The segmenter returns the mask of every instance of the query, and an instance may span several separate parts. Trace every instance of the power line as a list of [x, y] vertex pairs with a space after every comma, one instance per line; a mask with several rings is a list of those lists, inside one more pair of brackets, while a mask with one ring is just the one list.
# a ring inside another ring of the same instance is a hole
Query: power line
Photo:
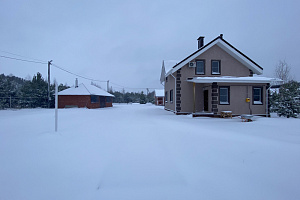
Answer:
[[[8, 59], [16, 60], [20, 61], [33, 63], [40, 64], [48, 64], [48, 62], [32, 58], [30, 58], [34, 60], [22, 59], [8, 56], [0, 55], [0, 57]], [[63, 71], [81, 78], [92, 81], [102, 82], [106, 82], [108, 81], [99, 80], [91, 78], [90, 78], [77, 74], [65, 69], [62, 67], [52, 63], [50, 64], [57, 68]], [[120, 88], [134, 90], [138, 90], [153, 89], [157, 89], [155, 88], [138, 88], [128, 87], [112, 82], [110, 83], [119, 86]], [[2, 52], [13, 55], [23, 57], [27, 58], [24, 56], [13, 53], [1, 50], [0, 51], [1, 52]]]
[[0, 57], [8, 59], [11, 59], [20, 61], [33, 63], [40, 64], [47, 64], [47, 62], [42, 62], [38, 61], [28, 60], [18, 58], [6, 56], [0, 55]]
[[63, 68], [55, 64], [52, 63], [50, 64], [57, 68], [68, 73], [79, 77], [87, 80], [101, 82], [108, 82], [106, 81], [100, 80], [84, 77], [86, 76], [79, 75]]
[[28, 59], [37, 61], [42, 62], [46, 62], [46, 61], [38, 59], [37, 59], [30, 57], [25, 56], [14, 53], [13, 53], [6, 51], [0, 50], [0, 52], [1, 52], [12, 55], [21, 57], [26, 58]]

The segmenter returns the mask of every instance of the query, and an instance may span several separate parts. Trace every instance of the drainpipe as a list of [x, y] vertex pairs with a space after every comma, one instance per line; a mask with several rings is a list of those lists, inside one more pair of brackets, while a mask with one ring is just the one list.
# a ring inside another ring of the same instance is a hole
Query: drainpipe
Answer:
[[268, 99], [268, 95], [270, 88], [271, 90], [271, 86], [270, 84], [269, 88], [266, 89], [266, 117], [268, 117], [268, 110], [269, 112], [268, 106], [269, 100]]
[[195, 88], [195, 83], [193, 83], [193, 111], [195, 114], [195, 91], [196, 93]]
[[171, 72], [171, 76], [174, 78], [175, 82], [175, 86], [174, 90], [175, 94], [174, 92], [175, 96], [174, 95], [175, 98], [173, 102], [175, 103], [175, 113], [177, 113], [177, 109], [176, 106], [177, 108], [176, 103], [176, 92], [177, 94], [176, 87], [176, 78]]

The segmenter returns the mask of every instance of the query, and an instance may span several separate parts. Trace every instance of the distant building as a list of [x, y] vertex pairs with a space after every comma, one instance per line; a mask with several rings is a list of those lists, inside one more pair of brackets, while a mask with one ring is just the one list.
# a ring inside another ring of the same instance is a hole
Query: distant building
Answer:
[[80, 108], [85, 107], [90, 109], [91, 108], [95, 108], [112, 107], [112, 98], [115, 96], [105, 91], [104, 90], [93, 85], [86, 85], [82, 84], [78, 85], [77, 80], [75, 86], [62, 91], [58, 93], [58, 108], [65, 108], [76, 107]]
[[163, 106], [165, 105], [164, 103], [165, 99], [164, 98], [165, 94], [164, 93], [164, 89], [155, 89], [155, 95], [154, 93], [155, 101], [155, 105]]

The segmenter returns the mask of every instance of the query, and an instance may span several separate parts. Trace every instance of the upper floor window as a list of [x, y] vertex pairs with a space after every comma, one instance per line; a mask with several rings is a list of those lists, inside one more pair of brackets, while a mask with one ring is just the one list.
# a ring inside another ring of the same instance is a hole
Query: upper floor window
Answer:
[[211, 63], [211, 73], [214, 74], [220, 74], [220, 65], [221, 61], [219, 60], [212, 60]]
[[205, 60], [197, 60], [196, 63], [196, 69], [195, 67], [196, 73], [197, 75], [201, 75], [205, 74]]
[[262, 87], [253, 87], [253, 104], [263, 104], [262, 97]]
[[230, 102], [230, 88], [226, 86], [227, 87], [223, 86], [220, 86], [219, 89], [219, 103], [222, 104], [229, 104]]

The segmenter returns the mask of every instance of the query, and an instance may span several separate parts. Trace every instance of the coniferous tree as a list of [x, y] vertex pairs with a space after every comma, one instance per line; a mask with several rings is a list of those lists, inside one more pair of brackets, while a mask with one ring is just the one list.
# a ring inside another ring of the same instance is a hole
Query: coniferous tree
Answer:
[[288, 118], [291, 117], [298, 117], [298, 116], [300, 112], [300, 99], [299, 101], [300, 94], [299, 85], [300, 84], [295, 81], [291, 81], [287, 83], [282, 85], [279, 90], [279, 93], [274, 93], [271, 97], [271, 103], [272, 111], [276, 111], [279, 116], [283, 116]]

